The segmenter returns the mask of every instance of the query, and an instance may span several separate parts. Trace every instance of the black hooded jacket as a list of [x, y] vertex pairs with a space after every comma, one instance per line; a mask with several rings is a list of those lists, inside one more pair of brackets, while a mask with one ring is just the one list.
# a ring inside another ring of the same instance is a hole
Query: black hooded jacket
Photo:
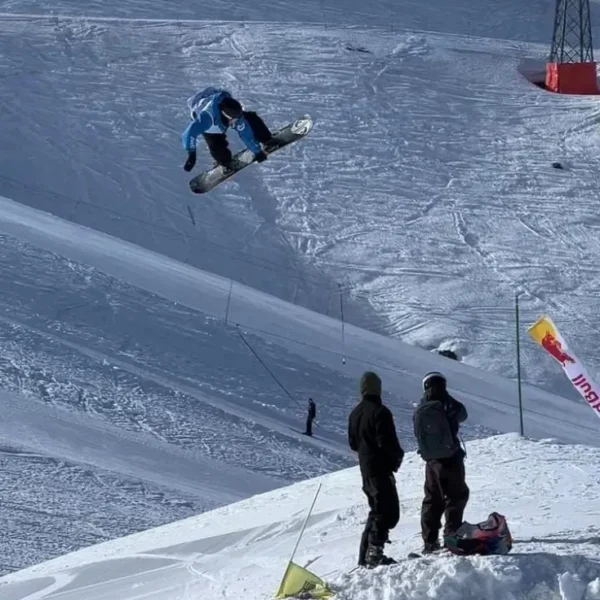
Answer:
[[382, 404], [381, 396], [365, 395], [349, 416], [348, 429], [348, 436], [350, 448], [358, 453], [361, 473], [365, 477], [387, 476], [399, 469], [404, 455], [397, 436], [392, 414], [388, 408]]

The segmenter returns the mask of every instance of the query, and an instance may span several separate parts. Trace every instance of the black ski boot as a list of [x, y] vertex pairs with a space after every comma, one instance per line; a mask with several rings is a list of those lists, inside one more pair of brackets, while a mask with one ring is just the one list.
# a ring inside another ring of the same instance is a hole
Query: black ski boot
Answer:
[[383, 546], [376, 546], [372, 544], [369, 544], [366, 557], [366, 567], [370, 569], [375, 568], [379, 566], [383, 566], [387, 565], [396, 564], [396, 562], [393, 558], [385, 556], [383, 552]]
[[431, 554], [437, 552], [441, 550], [440, 542], [437, 539], [435, 542], [429, 543], [431, 542], [426, 542], [422, 551], [422, 555]]

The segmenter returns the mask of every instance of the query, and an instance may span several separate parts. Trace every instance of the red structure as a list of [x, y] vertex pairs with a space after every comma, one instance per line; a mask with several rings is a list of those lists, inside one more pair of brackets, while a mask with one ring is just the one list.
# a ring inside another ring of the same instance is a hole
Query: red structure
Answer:
[[546, 89], [554, 92], [566, 94], [598, 94], [599, 92], [597, 85], [596, 62], [589, 62], [587, 63], [547, 63], [546, 68]]
[[593, 53], [589, 0], [556, 0], [556, 7], [552, 45], [549, 59], [546, 68], [546, 75], [545, 86], [547, 90], [565, 94], [599, 94], [596, 71]]

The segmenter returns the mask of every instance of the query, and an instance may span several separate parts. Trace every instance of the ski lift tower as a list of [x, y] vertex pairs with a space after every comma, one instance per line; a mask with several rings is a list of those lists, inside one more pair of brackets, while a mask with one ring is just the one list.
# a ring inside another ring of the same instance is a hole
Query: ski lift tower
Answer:
[[554, 92], [566, 94], [599, 94], [596, 78], [596, 64], [593, 57], [593, 51], [589, 0], [556, 0], [556, 8], [552, 44], [549, 58], [546, 68], [546, 89]]

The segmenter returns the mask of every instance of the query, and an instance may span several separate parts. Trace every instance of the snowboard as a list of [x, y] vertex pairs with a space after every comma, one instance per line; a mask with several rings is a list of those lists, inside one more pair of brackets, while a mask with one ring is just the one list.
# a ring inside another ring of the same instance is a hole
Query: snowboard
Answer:
[[[225, 173], [223, 166], [219, 165], [212, 168], [196, 176], [189, 181], [190, 190], [197, 194], [202, 194], [208, 192], [246, 167], [255, 162], [254, 155], [250, 150], [246, 149], [234, 155], [232, 163], [233, 168]], [[305, 115], [277, 131], [273, 134], [273, 138], [268, 147], [264, 149], [265, 154], [269, 155], [305, 137], [313, 129], [313, 121], [310, 115]]]
[[439, 548], [441, 549], [425, 554], [417, 552], [410, 552], [407, 556], [408, 559], [413, 559], [422, 558], [433, 557], [441, 555], [452, 555], [446, 548]]

